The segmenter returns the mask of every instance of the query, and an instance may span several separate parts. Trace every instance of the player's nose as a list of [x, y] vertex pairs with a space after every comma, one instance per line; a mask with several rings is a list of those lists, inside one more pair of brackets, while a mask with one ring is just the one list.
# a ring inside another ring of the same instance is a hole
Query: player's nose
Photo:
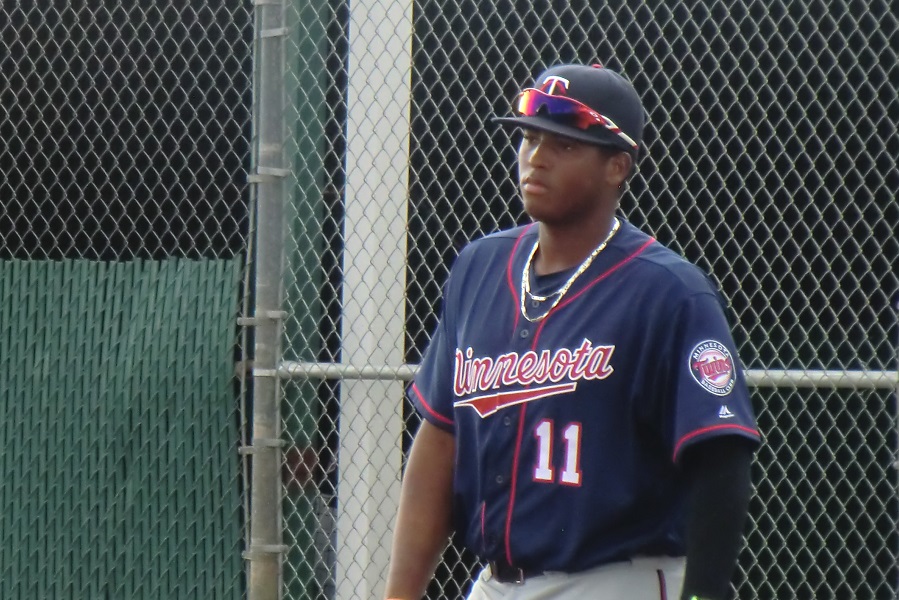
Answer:
[[528, 164], [532, 166], [545, 166], [548, 161], [549, 149], [544, 135], [536, 135], [523, 149], [525, 155], [525, 159]]

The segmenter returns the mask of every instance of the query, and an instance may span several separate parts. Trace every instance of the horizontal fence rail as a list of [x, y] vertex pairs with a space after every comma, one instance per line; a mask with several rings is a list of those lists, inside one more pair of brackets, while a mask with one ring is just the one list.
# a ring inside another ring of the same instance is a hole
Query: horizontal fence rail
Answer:
[[[785, 387], [847, 389], [896, 389], [899, 384], [899, 371], [884, 370], [880, 371], [803, 370], [799, 369], [782, 370], [752, 369], [743, 371], [748, 386], [758, 388]], [[356, 366], [343, 364], [287, 361], [281, 364], [277, 370], [277, 375], [285, 379], [300, 378], [339, 380], [392, 380], [411, 381], [418, 370], [418, 365], [386, 366]], [[271, 372], [266, 370], [263, 375], [270, 376]]]

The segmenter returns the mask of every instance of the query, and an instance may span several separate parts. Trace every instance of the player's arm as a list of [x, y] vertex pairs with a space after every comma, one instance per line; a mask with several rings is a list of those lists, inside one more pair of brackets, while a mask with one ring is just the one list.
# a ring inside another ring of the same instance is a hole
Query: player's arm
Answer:
[[751, 465], [754, 447], [751, 441], [739, 436], [722, 436], [697, 443], [686, 449], [682, 460], [690, 488], [687, 508], [686, 541], [687, 545], [686, 568], [682, 599], [721, 600], [728, 598], [729, 586], [742, 544], [742, 535], [746, 521], [751, 490]]
[[386, 598], [406, 600], [418, 600], [423, 596], [448, 540], [451, 529], [452, 490], [455, 441], [453, 435], [424, 420], [412, 444], [403, 480], [386, 588]]

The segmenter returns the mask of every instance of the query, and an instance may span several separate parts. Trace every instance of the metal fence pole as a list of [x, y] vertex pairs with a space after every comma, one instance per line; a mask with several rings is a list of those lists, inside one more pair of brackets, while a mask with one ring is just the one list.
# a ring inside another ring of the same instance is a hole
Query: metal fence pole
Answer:
[[[896, 326], [897, 330], [896, 334], [895, 355], [896, 376], [894, 379], [894, 393], [896, 405], [895, 430], [897, 437], [897, 445], [893, 467], [899, 471], [899, 295], [896, 296], [894, 308], [895, 307]], [[899, 488], [897, 488], [897, 498], [899, 498]], [[899, 548], [897, 548], [897, 556], [899, 556]], [[897, 586], [897, 593], [899, 593], [899, 586]]]
[[281, 0], [255, 0], [254, 122], [255, 128], [254, 152], [255, 172], [249, 177], [255, 188], [254, 193], [256, 213], [255, 308], [252, 323], [255, 328], [253, 368], [253, 430], [252, 446], [246, 449], [252, 456], [250, 531], [250, 542], [245, 557], [250, 561], [248, 591], [249, 600], [277, 600], [280, 594], [281, 560], [285, 549], [281, 536], [281, 483], [280, 474], [281, 452], [278, 372], [281, 330], [284, 316], [281, 306], [285, 230], [284, 215], [286, 170], [284, 156], [283, 95], [285, 28], [283, 22], [284, 11]]

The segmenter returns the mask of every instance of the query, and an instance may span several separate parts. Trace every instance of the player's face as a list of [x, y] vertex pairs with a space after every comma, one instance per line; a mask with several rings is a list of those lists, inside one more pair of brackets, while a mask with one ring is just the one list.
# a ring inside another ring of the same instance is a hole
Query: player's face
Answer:
[[520, 188], [526, 212], [535, 220], [551, 225], [575, 224], [593, 222], [592, 218], [602, 212], [613, 210], [617, 200], [617, 189], [626, 177], [629, 169], [629, 160], [626, 154], [613, 152], [563, 136], [536, 130], [524, 129], [518, 155]]

